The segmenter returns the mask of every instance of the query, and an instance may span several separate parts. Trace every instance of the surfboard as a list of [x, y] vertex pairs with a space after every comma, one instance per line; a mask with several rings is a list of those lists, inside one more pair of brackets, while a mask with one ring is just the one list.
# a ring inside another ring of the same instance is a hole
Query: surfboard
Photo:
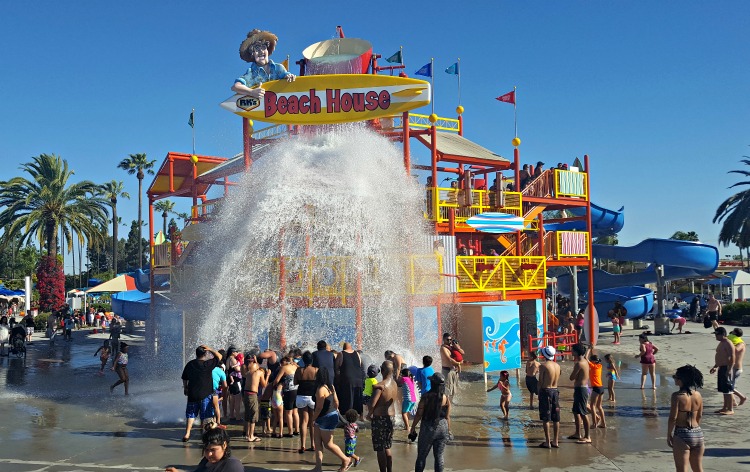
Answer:
[[524, 218], [507, 213], [497, 212], [485, 212], [474, 216], [465, 221], [468, 225], [482, 232], [497, 234], [524, 230]]
[[262, 100], [242, 94], [234, 95], [220, 104], [224, 108], [239, 115], [253, 120], [281, 124], [328, 124], [361, 121], [394, 115], [427, 105], [430, 101], [430, 83], [422, 80], [393, 76], [386, 76], [366, 74], [333, 74], [323, 75], [299, 76], [293, 83], [282, 79], [261, 84], [266, 93]]
[[[584, 331], [583, 329], [584, 336], [589, 343], [593, 345], [597, 345], [599, 334], [599, 317], [596, 308], [589, 304], [586, 308], [584, 312]], [[593, 340], [589, 339], [591, 331], [592, 325], [593, 323]], [[593, 310], [593, 317], [590, 311], [590, 310]]]

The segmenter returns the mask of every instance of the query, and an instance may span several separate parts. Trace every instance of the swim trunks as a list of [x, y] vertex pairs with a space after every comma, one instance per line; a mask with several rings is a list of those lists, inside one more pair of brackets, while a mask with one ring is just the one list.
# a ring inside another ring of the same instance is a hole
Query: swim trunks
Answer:
[[725, 394], [729, 394], [733, 392], [734, 388], [732, 379], [730, 376], [729, 370], [727, 366], [722, 366], [718, 368], [717, 377], [717, 390], [721, 393]]
[[393, 430], [393, 422], [391, 416], [376, 416], [372, 418], [371, 426], [372, 428], [372, 438], [373, 448], [376, 453], [391, 448], [392, 444]]
[[258, 421], [259, 413], [259, 405], [258, 398], [257, 394], [245, 391], [243, 397], [243, 402], [245, 410], [244, 421], [250, 423], [255, 423]]
[[588, 407], [588, 398], [589, 396], [588, 387], [574, 387], [573, 406], [572, 411], [574, 414], [585, 415], [589, 414]]
[[603, 394], [604, 391], [602, 386], [594, 386], [596, 387], [592, 387], [592, 392], [596, 393], [599, 395]]
[[546, 388], [539, 391], [539, 403], [538, 408], [541, 421], [546, 422], [552, 421], [553, 422], [560, 422], [559, 393], [558, 388]]
[[345, 454], [348, 458], [355, 454], [356, 447], [357, 443], [357, 439], [356, 437], [354, 438], [346, 438], [345, 441]]
[[537, 394], [538, 392], [538, 379], [534, 376], [529, 376], [527, 375], [525, 379], [525, 384], [528, 390], [531, 394]]

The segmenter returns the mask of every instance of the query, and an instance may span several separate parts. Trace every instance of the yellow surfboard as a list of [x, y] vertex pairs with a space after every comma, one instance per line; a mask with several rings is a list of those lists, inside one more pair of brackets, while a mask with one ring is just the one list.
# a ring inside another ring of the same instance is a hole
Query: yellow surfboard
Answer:
[[235, 95], [221, 103], [222, 107], [239, 115], [253, 120], [281, 124], [325, 124], [363, 121], [397, 114], [427, 105], [430, 101], [430, 83], [422, 80], [400, 77], [363, 74], [335, 74], [327, 75], [299, 76], [293, 83], [282, 80], [273, 81], [261, 84], [266, 93], [262, 100], [240, 94]]

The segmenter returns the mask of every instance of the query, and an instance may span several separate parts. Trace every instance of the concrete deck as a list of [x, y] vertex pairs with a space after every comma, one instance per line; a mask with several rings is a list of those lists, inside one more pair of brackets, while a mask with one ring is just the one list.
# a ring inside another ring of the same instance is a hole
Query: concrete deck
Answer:
[[[61, 471], [137, 471], [162, 470], [167, 464], [191, 471], [201, 458], [197, 429], [188, 444], [182, 444], [184, 403], [179, 376], [139, 357], [142, 336], [123, 337], [130, 345], [131, 396], [125, 397], [121, 386], [111, 396], [107, 387], [117, 378], [110, 370], [103, 378], [97, 375], [99, 360], [92, 354], [107, 336], [79, 330], [68, 344], [58, 337], [55, 346], [36, 333], [25, 360], [0, 357], [0, 469], [5, 472]], [[750, 433], [747, 427], [750, 406], [740, 407], [732, 418], [710, 414], [721, 405], [721, 397], [715, 390], [715, 378], [708, 375], [716, 343], [712, 335], [699, 324], [689, 322], [687, 328], [696, 333], [652, 338], [660, 349], [657, 359], [659, 389], [641, 391], [639, 387], [640, 366], [633, 356], [639, 351], [633, 331], [626, 329], [621, 346], [611, 346], [611, 335], [604, 333], [600, 341], [600, 354], [614, 353], [620, 362], [624, 380], [617, 385], [618, 405], [606, 407], [608, 429], [593, 431], [593, 445], [579, 445], [564, 439], [559, 450], [537, 449], [544, 436], [536, 413], [526, 409], [528, 395], [513, 379], [511, 420], [500, 420], [497, 391], [486, 395], [480, 373], [467, 371], [453, 416], [454, 441], [448, 446], [445, 457], [447, 470], [476, 471], [596, 470], [657, 471], [674, 470], [671, 451], [665, 442], [670, 393], [675, 390], [670, 377], [675, 368], [686, 363], [696, 364], [706, 374], [704, 430], [707, 440], [704, 470], [750, 470]], [[242, 460], [248, 471], [305, 470], [314, 466], [313, 453], [298, 454], [296, 439], [267, 439], [252, 445], [238, 440], [232, 443], [233, 454]], [[397, 430], [393, 450], [395, 471], [412, 471], [417, 445], [406, 442], [406, 433]], [[377, 471], [377, 462], [371, 447], [369, 432], [365, 429], [360, 435], [357, 453], [365, 459], [356, 470]], [[563, 416], [561, 438], [573, 432], [570, 383], [566, 381], [561, 391]], [[326, 471], [339, 468], [329, 453], [325, 455]], [[231, 436], [240, 436], [241, 425], [229, 426]], [[563, 362], [563, 375], [567, 378], [571, 365]], [[336, 441], [343, 445], [343, 433], [336, 431]]]

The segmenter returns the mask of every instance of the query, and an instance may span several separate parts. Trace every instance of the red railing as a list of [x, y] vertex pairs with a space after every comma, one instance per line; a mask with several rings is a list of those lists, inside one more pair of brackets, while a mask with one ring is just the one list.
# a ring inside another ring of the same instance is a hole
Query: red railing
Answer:
[[545, 332], [542, 337], [534, 337], [529, 334], [529, 351], [535, 351], [545, 346], [552, 346], [557, 350], [556, 359], [561, 358], [566, 355], [571, 353], [571, 347], [579, 342], [577, 331], [572, 331], [574, 332], [566, 334], [551, 332]]

